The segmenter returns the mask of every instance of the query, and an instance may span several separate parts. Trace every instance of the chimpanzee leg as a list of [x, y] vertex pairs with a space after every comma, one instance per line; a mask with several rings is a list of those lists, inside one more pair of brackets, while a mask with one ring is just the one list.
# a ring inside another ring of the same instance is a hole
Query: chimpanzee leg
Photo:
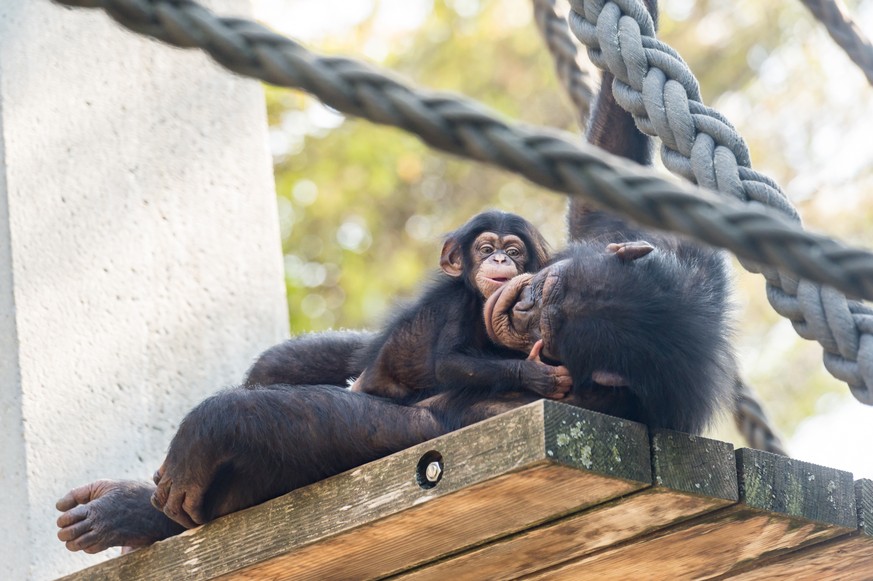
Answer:
[[244, 385], [249, 386], [263, 386], [283, 384], [292, 385], [313, 385], [324, 384], [345, 386], [349, 378], [358, 376], [362, 370], [358, 355], [374, 337], [374, 333], [349, 331], [335, 331], [299, 336], [275, 346], [262, 353], [247, 374]]
[[178, 523], [190, 527], [258, 503], [445, 433], [445, 429], [430, 410], [399, 405], [383, 399], [332, 386], [273, 386], [230, 389], [208, 398], [187, 415], [171, 443], [167, 458], [155, 477], [158, 486], [152, 499], [153, 504]]

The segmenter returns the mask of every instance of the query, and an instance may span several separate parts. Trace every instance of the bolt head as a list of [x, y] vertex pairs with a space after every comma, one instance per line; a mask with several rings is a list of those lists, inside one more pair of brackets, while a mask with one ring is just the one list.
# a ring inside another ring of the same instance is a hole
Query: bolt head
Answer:
[[425, 476], [428, 482], [434, 483], [438, 481], [442, 473], [442, 467], [439, 461], [435, 461], [428, 464], [425, 472]]

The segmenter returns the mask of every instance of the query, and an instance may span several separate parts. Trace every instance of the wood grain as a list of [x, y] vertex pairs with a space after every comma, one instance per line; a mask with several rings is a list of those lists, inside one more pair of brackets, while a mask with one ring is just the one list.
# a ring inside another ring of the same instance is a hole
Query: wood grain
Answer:
[[406, 581], [441, 581], [448, 578], [454, 581], [493, 579], [522, 576], [592, 552], [736, 502], [738, 497], [733, 447], [729, 444], [670, 431], [660, 430], [652, 433], [652, 462], [656, 487], [648, 488], [624, 498], [583, 511], [441, 561], [408, 572], [398, 577]]
[[863, 479], [855, 482], [855, 496], [858, 513], [859, 528], [855, 533], [788, 554], [774, 560], [762, 563], [754, 569], [730, 576], [730, 578], [746, 581], [787, 580], [798, 581], [830, 579], [845, 581], [870, 581], [873, 577], [873, 480]]
[[649, 579], [693, 579], [718, 577], [745, 570], [763, 558], [768, 559], [857, 530], [851, 474], [754, 450], [737, 450], [740, 503], [652, 534], [627, 544], [600, 552], [532, 575], [530, 579], [573, 580], [584, 578]]

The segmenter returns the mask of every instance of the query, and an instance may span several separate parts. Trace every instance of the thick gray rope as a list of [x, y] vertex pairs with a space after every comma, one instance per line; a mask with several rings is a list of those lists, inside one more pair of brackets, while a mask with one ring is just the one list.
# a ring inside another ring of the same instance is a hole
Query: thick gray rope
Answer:
[[559, 15], [555, 9], [555, 0], [532, 0], [534, 11], [534, 19], [552, 57], [557, 75], [576, 112], [578, 125], [584, 130], [587, 123], [594, 94], [591, 75], [579, 65], [577, 45], [570, 33], [566, 19]]
[[[228, 69], [278, 85], [305, 90], [339, 111], [410, 131], [433, 147], [503, 167], [545, 187], [586, 198], [625, 215], [642, 224], [682, 233], [710, 244], [732, 250], [736, 255], [767, 265], [779, 265], [803, 277], [826, 283], [862, 297], [873, 298], [873, 254], [853, 249], [825, 237], [803, 232], [802, 228], [758, 207], [722, 199], [668, 181], [652, 172], [554, 133], [505, 123], [482, 106], [457, 97], [415, 90], [367, 65], [347, 59], [321, 57], [249, 20], [218, 17], [191, 0], [54, 0], [66, 5], [102, 8], [122, 25], [180, 47], [200, 47]], [[854, 384], [869, 398], [855, 361], [836, 358], [837, 366], [846, 360], [844, 375], [859, 378]], [[817, 328], [824, 320], [807, 316], [802, 325]], [[873, 365], [868, 357], [860, 360], [868, 372]], [[824, 309], [821, 316], [831, 316], [831, 309]], [[837, 345], [851, 344], [841, 337]], [[873, 330], [873, 316], [867, 324]]]
[[736, 427], [751, 447], [769, 452], [787, 456], [788, 454], [784, 445], [765, 413], [761, 401], [747, 383], [737, 376], [734, 393], [736, 399], [733, 414]]
[[[566, 94], [574, 105], [577, 112], [580, 129], [584, 129], [587, 124], [592, 101], [595, 93], [590, 74], [579, 66], [577, 46], [569, 34], [567, 20], [556, 12], [554, 0], [533, 0], [534, 12], [534, 19], [552, 57], [557, 75]], [[785, 446], [766, 414], [762, 403], [753, 389], [738, 376], [735, 384], [734, 393], [735, 398], [732, 413], [736, 427], [749, 446], [776, 454], [787, 455]]]
[[846, 13], [844, 5], [838, 0], [800, 0], [824, 26], [832, 38], [860, 68], [871, 85], [873, 85], [873, 44], [863, 33], [851, 17]]
[[[668, 169], [699, 184], [740, 200], [768, 205], [799, 225], [799, 215], [775, 182], [750, 168], [749, 152], [743, 139], [718, 112], [702, 104], [697, 81], [680, 56], [671, 48], [655, 38], [652, 19], [640, 0], [570, 0], [571, 10], [569, 18], [571, 29], [588, 48], [592, 62], [616, 75], [613, 88], [617, 102], [631, 113], [641, 131], [660, 137], [662, 160]], [[848, 383], [853, 395], [863, 403], [873, 406], [873, 312], [869, 307], [809, 280], [799, 280], [783, 271], [740, 260], [749, 271], [762, 273], [766, 279], [768, 300], [777, 312], [790, 320], [801, 337], [818, 341], [824, 349], [824, 364], [831, 374]]]
[[[579, 126], [583, 130], [587, 124], [594, 92], [590, 75], [579, 66], [577, 46], [569, 34], [567, 20], [555, 11], [555, 0], [533, 0], [534, 19], [553, 59], [557, 75], [564, 90], [577, 110]], [[732, 411], [736, 427], [749, 445], [755, 448], [783, 455], [787, 455], [785, 446], [764, 411], [763, 405], [753, 389], [738, 376], [734, 388], [734, 405]]]

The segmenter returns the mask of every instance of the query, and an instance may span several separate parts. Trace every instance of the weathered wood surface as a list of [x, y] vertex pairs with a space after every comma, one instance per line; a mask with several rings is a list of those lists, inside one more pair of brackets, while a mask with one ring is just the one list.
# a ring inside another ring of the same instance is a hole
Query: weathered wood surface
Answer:
[[851, 534], [792, 553], [756, 564], [754, 568], [729, 578], [747, 581], [786, 580], [800, 581], [805, 579], [816, 580], [830, 579], [842, 581], [870, 581], [873, 577], [873, 481], [866, 479], [855, 481], [855, 496], [859, 526], [858, 530]]
[[[651, 484], [651, 467], [645, 426], [551, 402], [539, 402], [425, 443], [159, 543], [150, 548], [87, 569], [65, 579], [206, 579], [220, 577], [271, 579], [370, 579], [384, 576], [615, 498]], [[426, 490], [417, 484], [416, 468], [420, 458], [429, 451], [439, 451], [444, 461], [444, 475], [436, 487]]]
[[[645, 426], [544, 400], [436, 439], [206, 525], [143, 550], [82, 571], [64, 579], [262, 579], [363, 580], [389, 577], [406, 580], [449, 579], [670, 579], [873, 579], [873, 484], [867, 479], [854, 484], [847, 473], [753, 450], [733, 451], [729, 444], [667, 431], [653, 431], [650, 441]], [[421, 488], [416, 469], [423, 456], [437, 452], [442, 456], [444, 475], [435, 488]]]
[[630, 543], [622, 544], [534, 575], [531, 579], [560, 579], [577, 580], [582, 578], [651, 579], [697, 579], [719, 577], [747, 569], [760, 559], [773, 557], [858, 530], [851, 474], [755, 450], [743, 449], [736, 452], [740, 503], [656, 532]]
[[652, 436], [652, 460], [655, 486], [636, 493], [548, 523], [445, 560], [422, 567], [399, 577], [404, 580], [425, 581], [499, 579], [511, 570], [513, 576], [529, 574], [672, 524], [736, 502], [738, 497], [733, 447], [729, 444], [669, 431], [655, 431]]

